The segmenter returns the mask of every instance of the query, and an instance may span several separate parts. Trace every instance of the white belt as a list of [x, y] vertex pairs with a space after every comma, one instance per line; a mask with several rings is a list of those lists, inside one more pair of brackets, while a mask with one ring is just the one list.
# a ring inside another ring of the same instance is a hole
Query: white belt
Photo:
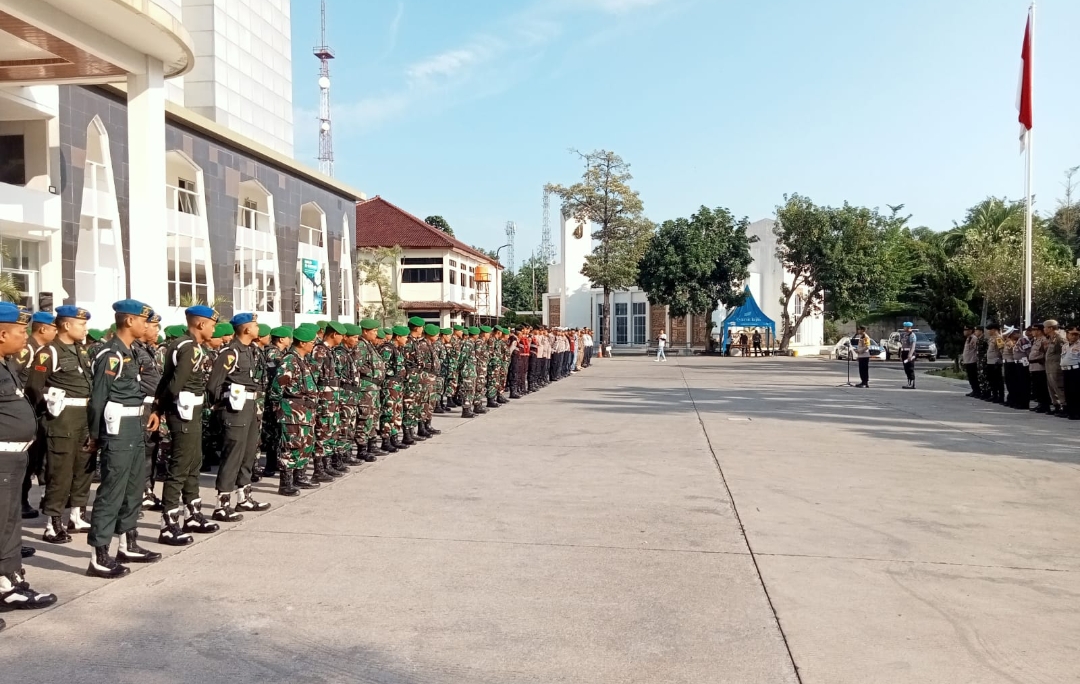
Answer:
[[121, 417], [136, 416], [141, 416], [143, 409], [141, 405], [139, 406], [130, 407], [126, 406], [121, 406], [118, 410], [118, 412]]
[[155, 397], [151, 396], [146, 396], [145, 398], [144, 396], [143, 404], [153, 404]]
[[192, 406], [198, 406], [203, 404], [204, 402], [204, 396], [202, 395], [197, 395], [194, 400]]
[[1061, 366], [1062, 370], [1074, 370], [1080, 368], [1080, 365], [1069, 365], [1065, 366]]
[[79, 407], [86, 407], [88, 403], [88, 399], [84, 398], [69, 398], [65, 397], [63, 401], [64, 401], [64, 407], [74, 406]]
[[0, 452], [14, 453], [27, 451], [34, 441], [29, 441], [27, 442], [0, 442]]
[[257, 391], [246, 390], [244, 393], [245, 398], [249, 400], [255, 400], [257, 395]]

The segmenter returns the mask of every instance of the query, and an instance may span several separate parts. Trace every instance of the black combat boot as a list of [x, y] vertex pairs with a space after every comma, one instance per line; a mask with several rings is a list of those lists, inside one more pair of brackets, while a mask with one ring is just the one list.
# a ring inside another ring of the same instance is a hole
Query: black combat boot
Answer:
[[445, 413], [445, 409], [443, 407], [441, 399], [436, 402], [435, 408], [434, 406], [433, 412], [437, 414], [441, 414]]
[[30, 505], [29, 502], [24, 500], [22, 503], [22, 509], [21, 516], [23, 520], [35, 519], [39, 516], [39, 512]]
[[60, 516], [50, 516], [47, 520], [45, 530], [42, 539], [48, 543], [61, 544], [65, 544], [71, 542], [72, 538], [67, 532]]
[[266, 462], [262, 469], [263, 476], [267, 478], [272, 477], [279, 474], [279, 469], [277, 459], [269, 454], [268, 453], [265, 460]]
[[330, 456], [330, 466], [335, 470], [342, 475], [347, 474], [350, 470], [349, 466], [345, 464], [343, 455], [338, 451]]
[[306, 490], [319, 488], [320, 484], [306, 475], [306, 467], [292, 470], [294, 487], [300, 490]]
[[367, 463], [376, 462], [377, 460], [377, 456], [375, 450], [369, 449], [363, 454], [363, 461]]
[[187, 510], [188, 514], [184, 522], [183, 528], [185, 531], [204, 534], [216, 532], [220, 529], [219, 525], [207, 519], [205, 515], [201, 513], [201, 498], [194, 500], [187, 504]]
[[159, 512], [163, 509], [159, 498], [155, 494], [152, 489], [145, 489], [141, 507], [145, 510], [156, 512]]
[[494, 398], [489, 397], [486, 402], [486, 407], [491, 409], [498, 408], [499, 404], [495, 400]]
[[251, 496], [252, 486], [247, 484], [245, 487], [237, 491], [238, 503], [235, 510], [247, 512], [262, 512], [268, 510], [272, 505], [265, 502], [259, 502]]
[[402, 439], [401, 435], [395, 435], [391, 438], [393, 446], [397, 448], [397, 450], [402, 450], [410, 448], [411, 444], [406, 444]]
[[351, 449], [347, 450], [345, 454], [346, 458], [346, 464], [351, 466], [363, 464], [366, 461], [364, 457], [367, 450], [367, 442], [362, 440], [356, 443], [356, 453], [354, 455]]
[[325, 465], [323, 459], [315, 456], [312, 460], [314, 468], [314, 471], [311, 477], [311, 483], [330, 483], [336, 479], [328, 474], [325, 469]]
[[162, 554], [142, 548], [138, 543], [138, 531], [133, 529], [127, 532], [121, 537], [116, 558], [117, 563], [153, 563], [161, 560]]
[[293, 471], [286, 469], [282, 469], [279, 475], [279, 484], [278, 495], [288, 497], [292, 497], [299, 496], [300, 492], [293, 484]]
[[31, 589], [25, 578], [23, 569], [16, 572], [0, 575], [0, 610], [4, 611], [22, 609], [39, 609], [47, 607], [56, 603], [57, 599], [56, 595], [40, 593]]
[[181, 509], [177, 508], [163, 513], [162, 524], [159, 533], [159, 543], [172, 546], [183, 546], [193, 543], [194, 539], [191, 534], [181, 529], [179, 518]]
[[428, 439], [433, 436], [427, 430], [426, 424], [424, 421], [420, 421], [417, 426], [416, 431], [416, 438], [422, 440]]
[[231, 504], [232, 494], [219, 492], [218, 497], [217, 506], [212, 514], [212, 519], [216, 521], [225, 522], [238, 522], [243, 519], [243, 515], [235, 511]]
[[473, 411], [475, 414], [482, 415], [488, 412], [486, 408], [482, 404], [476, 403], [478, 404], [474, 404]]
[[338, 479], [344, 476], [345, 472], [337, 468], [334, 463], [334, 456], [323, 456], [323, 467], [325, 472], [333, 478]]
[[462, 408], [461, 418], [473, 418], [476, 416], [473, 412], [471, 407], [466, 406]]
[[67, 525], [68, 532], [85, 533], [89, 532], [91, 526], [89, 513], [86, 508], [78, 507], [74, 507], [70, 509], [69, 518]]
[[442, 433], [442, 431], [436, 429], [431, 425], [431, 421], [427, 421], [425, 425], [427, 431], [430, 436], [434, 436]]
[[382, 440], [378, 438], [370, 438], [368, 441], [368, 455], [373, 455], [371, 454], [377, 455], [377, 452], [380, 451], [387, 453], [383, 447]]
[[120, 564], [109, 555], [109, 547], [106, 543], [106, 545], [93, 548], [91, 561], [86, 572], [87, 576], [109, 579], [121, 577], [130, 573], [130, 569]]
[[396, 447], [393, 443], [392, 437], [384, 437], [382, 439], [380, 448], [383, 452], [387, 454], [396, 453], [398, 449]]
[[500, 393], [500, 394], [497, 395], [496, 400], [498, 404], [504, 404], [509, 403], [509, 400]]
[[401, 439], [401, 444], [407, 446], [413, 445], [417, 443], [412, 433], [411, 428], [404, 428], [404, 435]]

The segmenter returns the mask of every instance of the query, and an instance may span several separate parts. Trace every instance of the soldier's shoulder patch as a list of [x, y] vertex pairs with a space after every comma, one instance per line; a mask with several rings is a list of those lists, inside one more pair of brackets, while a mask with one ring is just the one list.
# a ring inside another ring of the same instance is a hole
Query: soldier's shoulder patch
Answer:
[[109, 370], [114, 371], [119, 364], [119, 360], [115, 357], [108, 358], [108, 364]]
[[44, 364], [49, 358], [49, 354], [46, 350], [42, 352], [40, 352], [38, 356], [39, 364]]
[[237, 355], [233, 352], [229, 352], [224, 355], [224, 364], [227, 369], [231, 369], [235, 364], [237, 360]]
[[26, 359], [30, 353], [30, 350], [27, 348], [23, 348], [20, 352], [18, 358], [20, 361]]

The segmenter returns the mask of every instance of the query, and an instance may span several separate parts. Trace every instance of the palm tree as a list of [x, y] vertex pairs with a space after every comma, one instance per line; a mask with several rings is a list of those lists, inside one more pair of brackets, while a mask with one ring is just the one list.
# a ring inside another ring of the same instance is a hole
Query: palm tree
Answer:
[[[0, 298], [4, 301], [19, 303], [23, 295], [15, 283], [13, 274], [5, 272], [0, 272]], [[6, 246], [0, 248], [0, 256], [6, 260], [10, 255]]]

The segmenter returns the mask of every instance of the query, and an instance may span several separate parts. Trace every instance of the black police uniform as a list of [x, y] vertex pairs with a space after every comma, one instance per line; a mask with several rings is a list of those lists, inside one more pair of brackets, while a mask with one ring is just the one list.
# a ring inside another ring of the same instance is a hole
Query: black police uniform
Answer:
[[[138, 365], [141, 389], [145, 395], [143, 406], [143, 420], [144, 426], [154, 409], [154, 400], [158, 385], [162, 376], [162, 369], [157, 360], [154, 348], [144, 341], [135, 341], [132, 346], [132, 351]], [[152, 499], [155, 479], [155, 468], [157, 456], [159, 452], [160, 436], [158, 432], [144, 431], [144, 443], [146, 467], [145, 494]]]
[[28, 459], [27, 451], [35, 437], [36, 429], [35, 413], [25, 394], [16, 369], [11, 368], [11, 362], [0, 358], [0, 575], [9, 575], [18, 571], [22, 567], [21, 544], [22, 531], [21, 486]]
[[[261, 388], [260, 382], [256, 377], [256, 355], [251, 346], [240, 342], [237, 336], [219, 353], [207, 382], [207, 395], [212, 399], [224, 432], [222, 459], [215, 486], [219, 494], [219, 509], [225, 508], [233, 491], [242, 489], [251, 483], [251, 474], [259, 443], [260, 425], [257, 416], [257, 395]], [[240, 410], [234, 409], [229, 396], [234, 391], [244, 393]]]
[[[45, 483], [45, 459], [47, 444], [44, 428], [39, 418], [35, 440], [28, 453], [28, 465], [24, 474], [22, 490], [22, 497], [23, 519], [37, 518], [38, 512], [29, 504], [29, 493], [32, 487], [32, 478], [36, 475], [41, 485]], [[25, 387], [29, 371], [30, 361], [34, 358], [34, 354], [40, 346], [35, 338], [31, 335], [26, 346], [17, 354], [9, 358], [9, 365], [19, 378], [21, 386]]]
[[[90, 401], [89, 416], [90, 434], [99, 441], [102, 476], [95, 498], [88, 541], [93, 548], [108, 546], [113, 536], [122, 535], [136, 528], [141, 506], [145, 477], [145, 460], [143, 408], [145, 394], [140, 382], [139, 365], [131, 350], [118, 336], [114, 336], [96, 356], [94, 364], [93, 388]], [[106, 422], [106, 412], [114, 411], [120, 416], [114, 423]]]
[[[91, 463], [92, 455], [85, 448], [88, 435], [88, 417], [87, 406], [91, 393], [92, 374], [91, 361], [85, 348], [78, 344], [66, 344], [56, 340], [51, 344], [40, 347], [30, 363], [25, 392], [40, 414], [47, 445], [46, 466], [46, 483], [42, 509], [56, 527], [65, 508], [73, 508], [72, 518], [87, 507], [94, 469]], [[46, 394], [50, 388], [64, 391], [64, 396], [57, 416], [46, 407]]]

